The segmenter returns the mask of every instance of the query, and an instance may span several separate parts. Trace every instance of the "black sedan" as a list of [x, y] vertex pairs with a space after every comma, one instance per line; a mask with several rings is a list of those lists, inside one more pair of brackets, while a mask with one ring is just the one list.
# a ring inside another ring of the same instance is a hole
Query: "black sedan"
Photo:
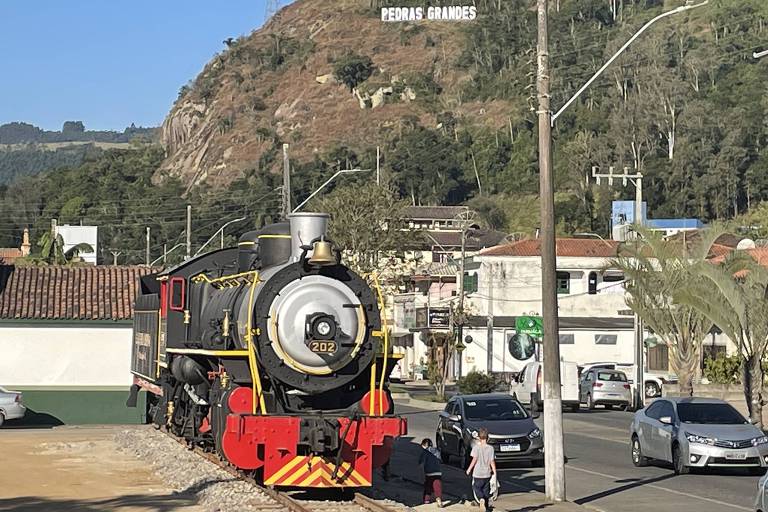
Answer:
[[480, 428], [486, 428], [489, 433], [488, 443], [493, 446], [497, 462], [518, 461], [530, 461], [533, 466], [543, 466], [543, 434], [531, 417], [520, 403], [508, 395], [500, 394], [480, 394], [472, 395], [455, 396], [448, 402], [445, 409], [441, 411], [436, 433], [436, 446], [441, 450], [443, 461], [447, 463], [452, 455], [460, 458], [463, 467], [467, 467], [471, 460], [471, 449], [476, 440]]

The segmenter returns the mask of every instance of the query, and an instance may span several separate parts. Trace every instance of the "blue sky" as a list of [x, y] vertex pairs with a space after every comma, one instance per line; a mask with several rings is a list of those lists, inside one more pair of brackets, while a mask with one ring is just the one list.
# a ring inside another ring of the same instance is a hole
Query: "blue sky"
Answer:
[[59, 130], [65, 120], [83, 120], [87, 129], [108, 129], [121, 130], [131, 123], [147, 126], [160, 124], [177, 96], [180, 87], [196, 76], [213, 55], [224, 47], [222, 40], [248, 33], [264, 24], [265, 0], [131, 0], [124, 2], [109, 0], [1, 0], [0, 5], [0, 124], [12, 121], [25, 121], [50, 130]]

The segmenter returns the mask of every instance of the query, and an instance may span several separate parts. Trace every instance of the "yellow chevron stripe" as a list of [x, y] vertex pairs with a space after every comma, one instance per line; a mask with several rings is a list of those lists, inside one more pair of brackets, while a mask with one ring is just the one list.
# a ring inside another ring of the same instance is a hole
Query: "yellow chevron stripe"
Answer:
[[279, 470], [269, 477], [264, 484], [271, 485], [277, 482], [277, 480], [297, 466], [297, 464], [301, 463], [308, 458], [304, 456], [296, 456], [284, 466]]
[[303, 464], [296, 468], [292, 474], [283, 479], [280, 485], [292, 485], [301, 478], [305, 476], [311, 469], [307, 469], [307, 467]]
[[328, 475], [327, 467], [321, 466], [302, 481], [296, 485], [302, 487], [307, 486], [313, 481], [319, 477]]

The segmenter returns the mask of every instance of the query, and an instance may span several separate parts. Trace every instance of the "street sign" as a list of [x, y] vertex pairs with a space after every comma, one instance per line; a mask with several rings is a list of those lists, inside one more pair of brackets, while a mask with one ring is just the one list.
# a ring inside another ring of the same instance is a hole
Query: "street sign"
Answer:
[[525, 334], [535, 338], [542, 338], [543, 333], [542, 318], [538, 316], [521, 316], [516, 318], [516, 330], [518, 334]]
[[443, 327], [447, 328], [450, 324], [450, 308], [429, 308], [428, 317], [428, 327]]

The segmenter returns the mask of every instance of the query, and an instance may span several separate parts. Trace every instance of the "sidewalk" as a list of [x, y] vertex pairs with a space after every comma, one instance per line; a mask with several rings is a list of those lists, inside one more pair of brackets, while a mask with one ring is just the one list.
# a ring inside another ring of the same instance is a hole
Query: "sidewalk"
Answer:
[[[398, 440], [390, 465], [391, 475], [389, 481], [384, 481], [379, 470], [374, 476], [374, 493], [379, 497], [385, 497], [402, 503], [415, 510], [429, 512], [441, 510], [434, 504], [422, 504], [422, 490], [423, 474], [420, 466], [415, 463], [421, 448], [406, 437]], [[529, 489], [521, 483], [512, 482], [508, 476], [502, 475], [502, 480], [499, 497], [492, 505], [496, 512], [530, 512], [537, 511], [560, 512], [582, 512], [594, 509], [567, 502], [553, 504], [547, 503], [544, 493]], [[478, 507], [473, 505], [471, 499], [472, 494], [470, 480], [458, 467], [443, 464], [443, 488], [445, 508], [448, 512], [478, 512]], [[532, 486], [540, 488], [543, 484], [543, 478], [530, 479], [526, 477], [520, 481], [528, 481]]]

